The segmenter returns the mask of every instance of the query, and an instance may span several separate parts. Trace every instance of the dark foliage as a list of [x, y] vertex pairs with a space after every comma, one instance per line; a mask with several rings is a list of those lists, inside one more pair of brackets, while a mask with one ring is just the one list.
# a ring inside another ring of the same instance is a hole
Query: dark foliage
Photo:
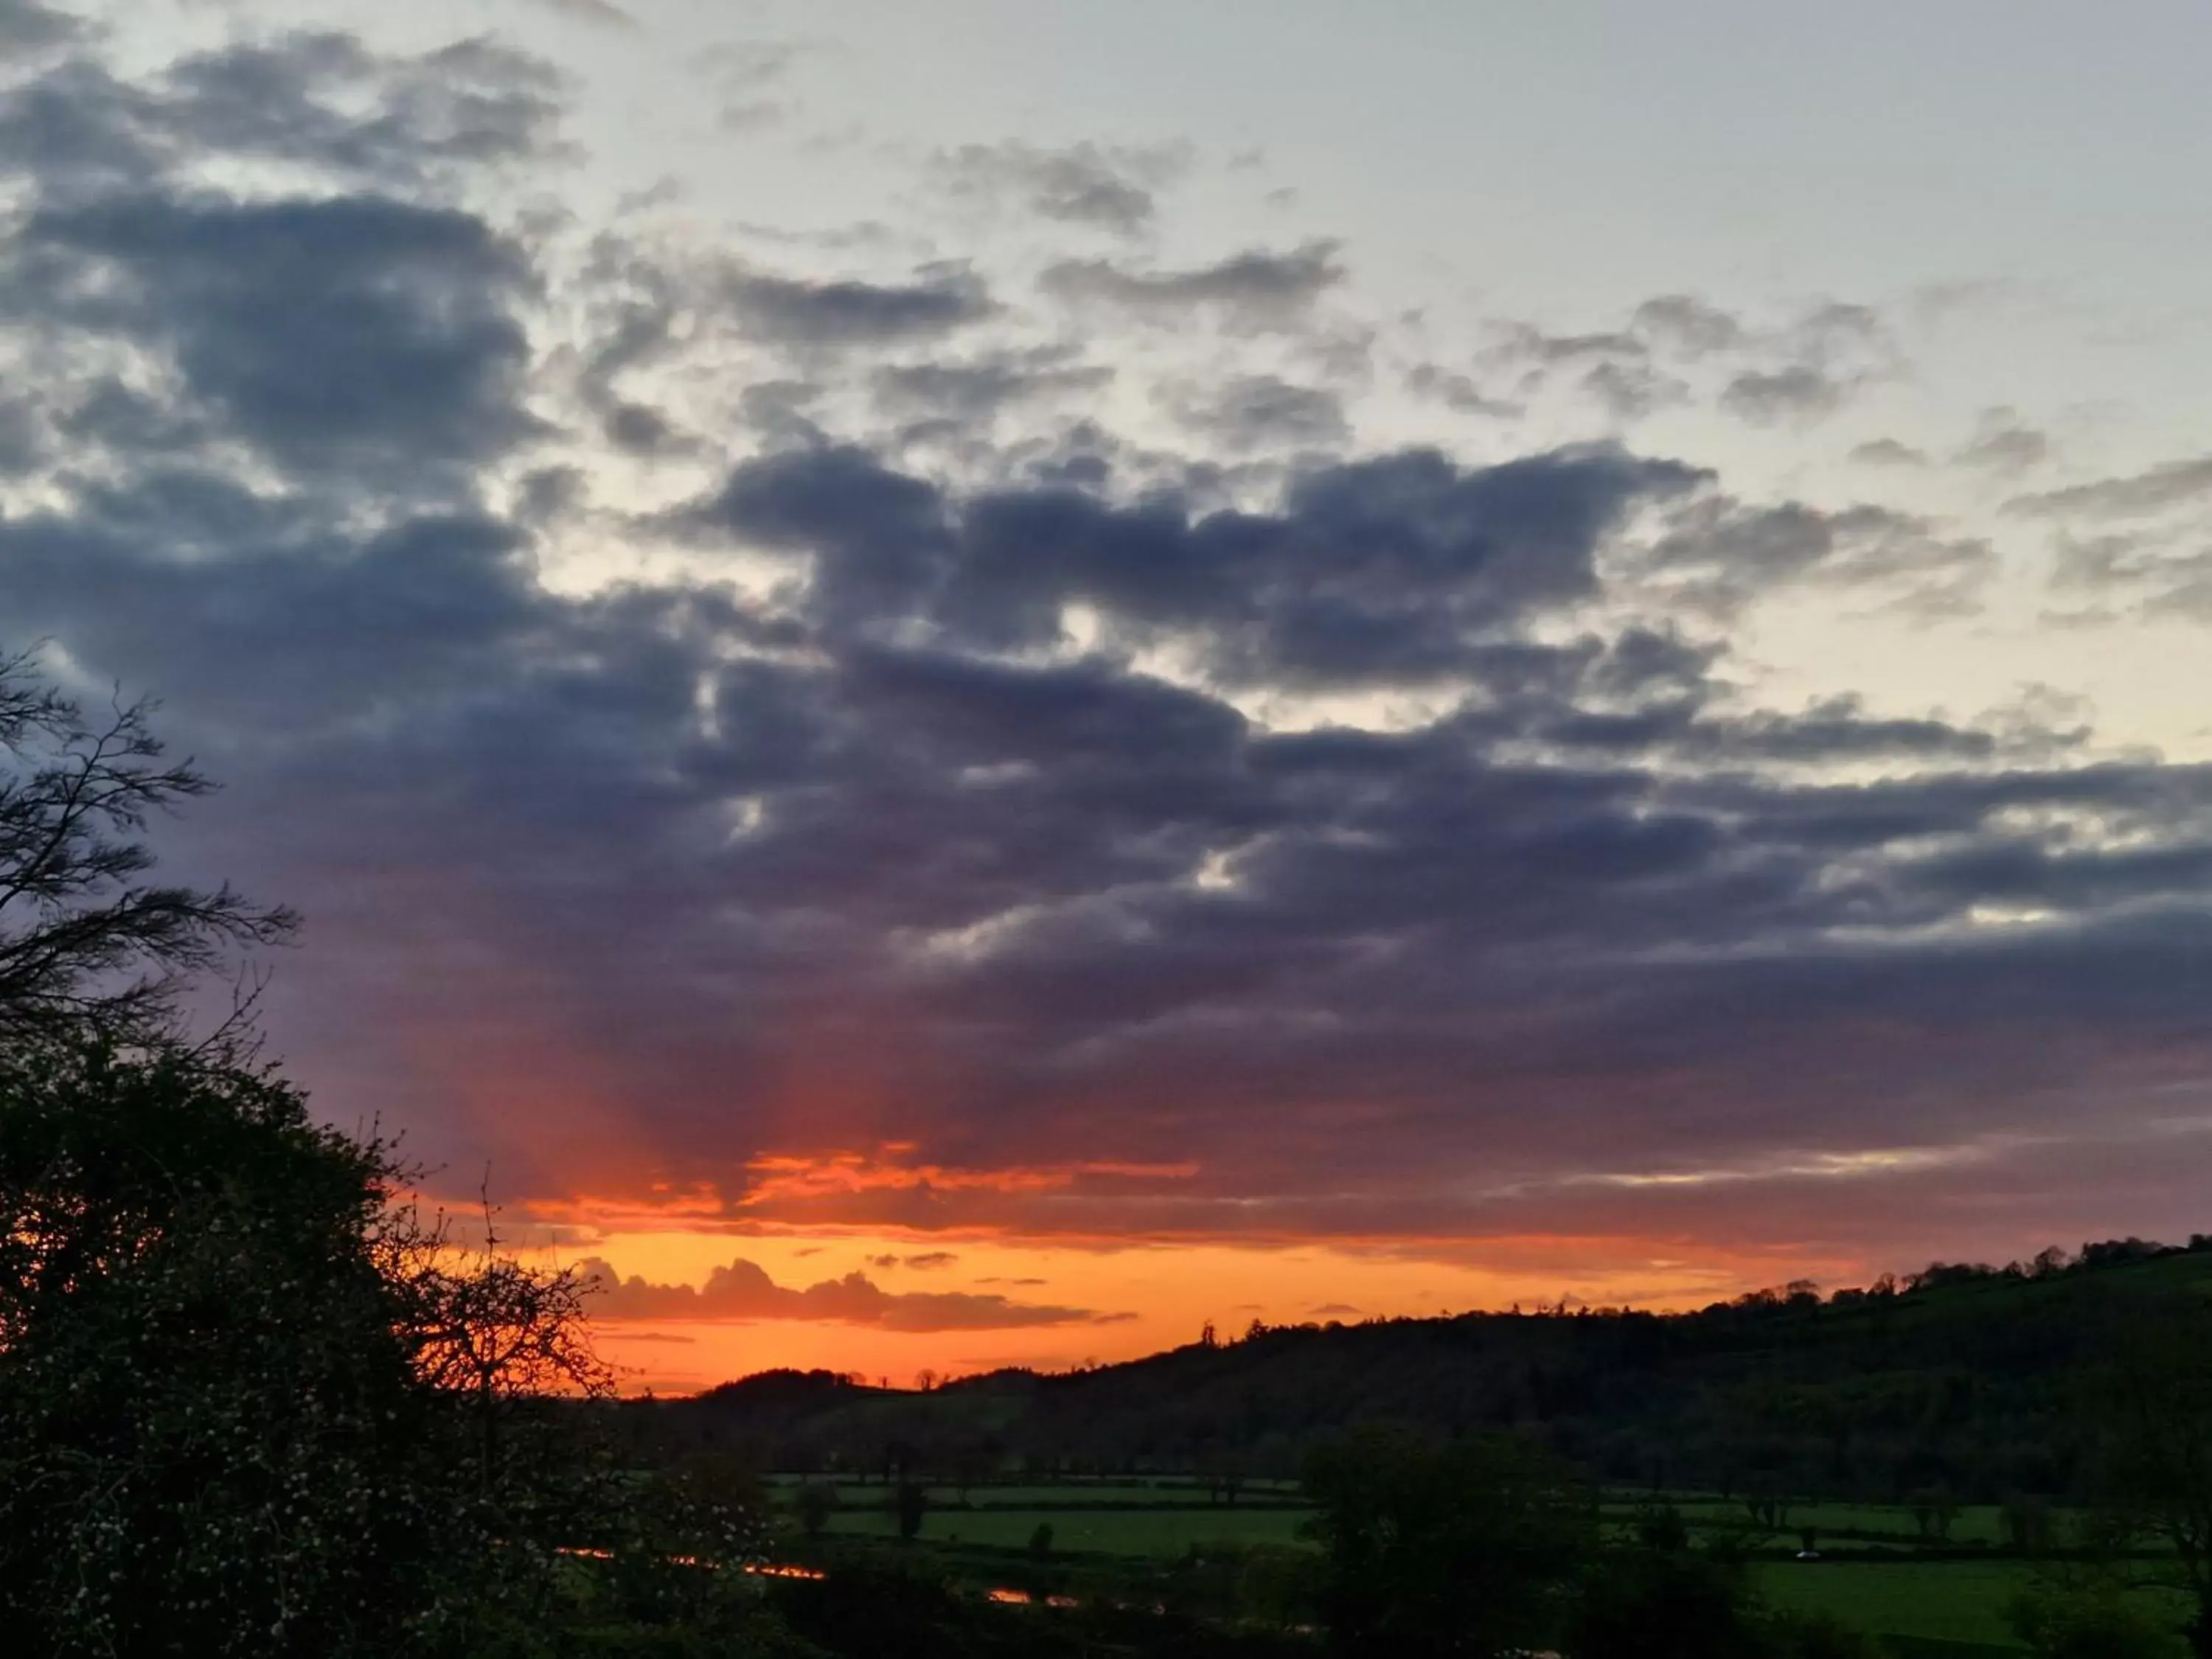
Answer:
[[1496, 1655], [1552, 1645], [1567, 1619], [1570, 1588], [1595, 1550], [1598, 1528], [1594, 1498], [1577, 1479], [1542, 1449], [1516, 1437], [1494, 1435], [1437, 1447], [1401, 1432], [1369, 1431], [1314, 1453], [1305, 1473], [1305, 1490], [1318, 1509], [1312, 1529], [1326, 1559], [1323, 1616], [1337, 1648], [1359, 1656]]
[[1767, 1293], [1685, 1315], [1547, 1311], [1270, 1329], [1064, 1376], [1009, 1371], [951, 1382], [923, 1395], [865, 1387], [830, 1374], [773, 1374], [654, 1407], [655, 1433], [670, 1443], [740, 1447], [764, 1467], [878, 1472], [893, 1455], [916, 1472], [950, 1480], [969, 1450], [988, 1441], [1001, 1459], [1042, 1472], [1149, 1470], [1295, 1477], [1310, 1449], [1358, 1423], [1398, 1422], [1443, 1438], [1508, 1430], [1537, 1437], [1586, 1474], [1614, 1486], [1707, 1489], [1740, 1499], [1769, 1532], [1794, 1532], [1790, 1505], [1820, 1498], [1918, 1504], [1936, 1546], [1959, 1504], [2015, 1504], [2032, 1528], [2034, 1504], [2091, 1502], [2100, 1489], [2100, 1393], [2084, 1400], [2080, 1380], [2172, 1301], [2212, 1285], [2212, 1253], [2201, 1238], [2185, 1249], [2124, 1241], [2013, 1270], [1950, 1270], [1823, 1299], [1808, 1291]]

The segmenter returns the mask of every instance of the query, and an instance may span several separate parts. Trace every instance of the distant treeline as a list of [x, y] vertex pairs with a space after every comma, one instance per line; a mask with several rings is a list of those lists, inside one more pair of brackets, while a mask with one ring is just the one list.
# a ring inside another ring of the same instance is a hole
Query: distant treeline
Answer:
[[688, 1399], [633, 1407], [634, 1432], [652, 1443], [735, 1450], [768, 1468], [975, 1482], [1013, 1474], [1176, 1473], [1210, 1477], [1225, 1502], [1246, 1479], [1295, 1477], [1310, 1450], [1350, 1423], [1388, 1423], [1446, 1437], [1508, 1428], [1534, 1437], [1599, 1480], [1619, 1486], [1896, 1503], [1936, 1492], [1961, 1502], [2087, 1501], [2097, 1481], [2091, 1447], [2100, 1404], [2094, 1368], [2115, 1341], [2175, 1297], [2196, 1304], [2212, 1285], [2212, 1236], [2197, 1234], [2183, 1247], [2126, 1237], [2000, 1266], [1945, 1262], [1827, 1296], [1802, 1280], [1680, 1315], [1571, 1306], [1342, 1325], [1252, 1326], [1233, 1340], [1212, 1336], [1147, 1359], [1055, 1376], [1009, 1370], [908, 1393], [830, 1372], [766, 1372]]

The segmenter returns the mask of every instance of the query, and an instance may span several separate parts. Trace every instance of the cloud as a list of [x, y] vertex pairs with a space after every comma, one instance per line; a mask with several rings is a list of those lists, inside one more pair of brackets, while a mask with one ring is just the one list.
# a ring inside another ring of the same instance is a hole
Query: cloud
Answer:
[[1078, 362], [1066, 349], [1045, 348], [984, 355], [966, 360], [887, 365], [873, 372], [872, 386], [878, 406], [908, 420], [932, 418], [969, 423], [987, 422], [1002, 414], [1060, 398], [1097, 394], [1114, 380], [1112, 368]]
[[[317, 171], [356, 184], [404, 186], [547, 153], [556, 142], [557, 76], [538, 59], [478, 40], [412, 56], [379, 56], [343, 33], [299, 32], [185, 57], [147, 81], [125, 82], [93, 58], [79, 56], [0, 92], [0, 167], [30, 173], [50, 200], [94, 191], [141, 193], [150, 181], [182, 177], [212, 155], [227, 154]], [[362, 118], [364, 100], [375, 112]]]
[[1415, 451], [1317, 467], [1296, 477], [1279, 511], [1201, 513], [1168, 496], [1123, 509], [1071, 489], [1001, 489], [961, 502], [854, 448], [811, 449], [742, 464], [685, 518], [695, 529], [812, 555], [814, 610], [825, 624], [846, 633], [915, 614], [969, 641], [1001, 646], [1056, 641], [1066, 605], [1094, 605], [1133, 637], [1188, 636], [1224, 677], [1324, 683], [1419, 679], [1462, 669], [1479, 654], [1484, 634], [1595, 592], [1596, 544], [1638, 502], [1682, 493], [1698, 481], [1692, 470], [1601, 447], [1522, 458], [1493, 468], [1463, 470], [1435, 452]]
[[635, 1275], [624, 1279], [603, 1258], [588, 1258], [578, 1270], [597, 1289], [588, 1307], [594, 1319], [629, 1322], [751, 1321], [793, 1320], [861, 1325], [907, 1333], [1029, 1328], [1103, 1322], [1115, 1316], [1079, 1309], [1017, 1302], [996, 1294], [884, 1291], [858, 1271], [803, 1288], [779, 1286], [758, 1265], [741, 1257], [712, 1270], [704, 1286], [654, 1284]]
[[1849, 459], [1863, 465], [1883, 467], [1922, 467], [1927, 465], [1929, 459], [1925, 452], [1893, 439], [1886, 437], [1861, 443], [1850, 451]]
[[757, 338], [788, 348], [842, 349], [941, 337], [988, 316], [995, 308], [981, 280], [964, 266], [943, 265], [919, 270], [910, 283], [883, 284], [849, 279], [811, 280], [750, 270], [735, 273], [725, 285], [726, 301], [742, 326]]
[[1996, 566], [1994, 550], [1982, 538], [1949, 535], [1933, 520], [1867, 504], [1830, 514], [1796, 504], [1751, 507], [1717, 496], [1693, 501], [1676, 517], [1674, 529], [1652, 544], [1644, 567], [1680, 600], [1725, 615], [1778, 586], [1807, 581], [1855, 589], [1907, 611], [1938, 615], [1971, 606]]
[[[1322, 1239], [1469, 1258], [1544, 1231], [1893, 1247], [1944, 1226], [2043, 1225], [2124, 1188], [2182, 1215], [2201, 1186], [2195, 1159], [2128, 1147], [2191, 1106], [2212, 1055], [2203, 994], [2212, 771], [2092, 750], [2033, 708], [1950, 718], [1884, 684], [1777, 707], [1731, 651], [1738, 617], [1775, 595], [1925, 611], [1970, 602], [1993, 556], [1957, 526], [1876, 504], [1757, 499], [1698, 465], [1617, 444], [1533, 447], [1486, 428], [1480, 458], [1399, 444], [1239, 468], [1204, 443], [1114, 430], [1100, 369], [961, 264], [848, 270], [881, 246], [805, 244], [787, 273], [499, 222], [465, 185], [545, 154], [540, 128], [490, 122], [487, 143], [409, 98], [417, 62], [287, 48], [252, 70], [311, 89], [296, 158], [257, 120], [209, 115], [193, 76], [64, 57], [9, 91], [19, 192], [4, 254], [0, 617], [78, 683], [161, 692], [170, 731], [230, 787], [162, 841], [179, 878], [230, 872], [311, 918], [268, 1003], [284, 1049], [329, 1116], [406, 1121], [425, 1153], [573, 1217], [620, 1202], [695, 1228], [897, 1227], [904, 1237]], [[1168, 268], [1109, 261], [1058, 267], [1070, 302], [1227, 331], [1164, 377], [1264, 426], [1342, 264], [1324, 244]], [[1657, 365], [1708, 386], [1796, 361], [1857, 374], [1880, 328], [1850, 312], [1744, 336], [1680, 303], [1610, 331], [1522, 340], [1491, 374]], [[626, 1318], [819, 1318], [906, 1330], [1097, 1322], [1108, 1315], [975, 1294], [899, 1295], [861, 1276], [786, 1287], [741, 1261], [702, 1290], [623, 1280], [608, 1299]], [[2194, 474], [2166, 469], [2085, 485], [2084, 514], [2192, 506]], [[2156, 586], [2156, 539], [2083, 551], [2083, 570]], [[1110, 361], [1143, 409], [1156, 337]], [[789, 379], [761, 377], [762, 342], [804, 356]], [[957, 444], [910, 444], [929, 422], [959, 427]]]
[[0, 0], [0, 46], [26, 55], [56, 46], [77, 37], [82, 27], [76, 20], [29, 0]]
[[1810, 365], [1800, 364], [1770, 372], [1748, 371], [1734, 378], [1721, 394], [1721, 408], [1753, 423], [1770, 423], [1783, 420], [1809, 420], [1833, 412], [1849, 395], [1851, 385], [1834, 380]]
[[1516, 395], [1526, 397], [1564, 386], [1596, 402], [1618, 422], [1637, 422], [1659, 408], [1710, 398], [1724, 413], [1754, 423], [1811, 422], [1837, 410], [1864, 386], [1897, 372], [1900, 358], [1881, 313], [1868, 307], [1826, 302], [1778, 324], [1754, 324], [1689, 295], [1661, 295], [1638, 305], [1620, 327], [1561, 334], [1524, 320], [1492, 320], [1479, 362], [1492, 372], [1517, 375]]
[[1405, 380], [1407, 389], [1419, 395], [1435, 398], [1456, 412], [1510, 418], [1523, 413], [1522, 406], [1509, 400], [1494, 398], [1486, 394], [1478, 382], [1468, 375], [1432, 364], [1420, 364], [1407, 372]]
[[1691, 295], [1669, 294], [1641, 303], [1632, 314], [1631, 327], [1637, 333], [1692, 358], [1727, 350], [1744, 342], [1747, 330], [1737, 318]]
[[971, 144], [938, 153], [933, 169], [952, 194], [992, 201], [1011, 200], [1048, 221], [1097, 227], [1127, 237], [1147, 229], [1156, 215], [1156, 191], [1188, 171], [1192, 157], [1188, 145], [1105, 146], [1087, 143], [1052, 149], [1012, 139], [993, 145]]
[[365, 195], [255, 203], [218, 197], [115, 198], [36, 210], [20, 224], [0, 264], [0, 315], [39, 330], [152, 352], [173, 372], [182, 397], [168, 413], [175, 429], [241, 441], [283, 469], [372, 488], [381, 481], [448, 475], [513, 448], [539, 428], [522, 401], [528, 344], [516, 309], [532, 280], [523, 253], [471, 215]]
[[1046, 295], [1068, 304], [1110, 307], [1155, 324], [1172, 325], [1194, 315], [1210, 316], [1225, 328], [1242, 332], [1281, 331], [1301, 326], [1319, 299], [1346, 277], [1335, 241], [1313, 240], [1285, 252], [1246, 251], [1212, 264], [1179, 270], [1142, 270], [1102, 259], [1060, 261], [1046, 269], [1039, 282]]
[[1181, 388], [1170, 399], [1179, 422], [1188, 430], [1210, 439], [1233, 453], [1275, 447], [1334, 448], [1348, 441], [1351, 434], [1340, 396], [1325, 388], [1296, 385], [1273, 375], [1237, 376], [1218, 386]]
[[724, 131], [742, 132], [772, 125], [793, 114], [795, 106], [788, 98], [776, 95], [789, 80], [795, 64], [811, 48], [806, 41], [771, 40], [729, 42], [709, 47], [695, 61], [696, 70], [713, 86], [720, 106], [719, 122]]
[[2016, 497], [2006, 503], [2006, 510], [2014, 514], [2051, 517], [2078, 516], [2105, 519], [2142, 517], [2195, 504], [2212, 495], [2212, 457], [2170, 462], [2138, 472]]
[[625, 32], [636, 32], [640, 27], [634, 16], [611, 0], [531, 0], [532, 3], [562, 17], [598, 27]]
[[1956, 458], [1960, 464], [1980, 468], [1999, 474], [2017, 474], [2043, 462], [2050, 457], [2051, 443], [2045, 433], [2020, 424], [2013, 410], [1997, 409], [1985, 412], [1975, 439], [1960, 451]]

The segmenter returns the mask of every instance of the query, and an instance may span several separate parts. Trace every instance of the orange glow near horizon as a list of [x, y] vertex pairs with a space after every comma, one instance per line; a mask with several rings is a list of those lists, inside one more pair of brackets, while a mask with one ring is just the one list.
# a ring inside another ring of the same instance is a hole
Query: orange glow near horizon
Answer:
[[[622, 1278], [696, 1286], [738, 1257], [757, 1265], [779, 1285], [797, 1289], [860, 1273], [890, 1296], [955, 1293], [1083, 1310], [1090, 1316], [1061, 1323], [931, 1330], [823, 1319], [596, 1320], [594, 1338], [629, 1392], [686, 1393], [778, 1366], [832, 1370], [908, 1387], [923, 1370], [950, 1377], [1019, 1364], [1051, 1371], [1129, 1359], [1193, 1341], [1208, 1322], [1229, 1339], [1258, 1319], [1270, 1325], [1449, 1313], [1557, 1302], [1668, 1309], [1696, 1306], [1799, 1273], [1805, 1263], [1670, 1242], [1529, 1237], [1430, 1249], [1403, 1240], [1313, 1243], [1138, 1242], [853, 1229], [744, 1232], [665, 1226], [600, 1232], [588, 1248], [562, 1247], [564, 1260], [586, 1255], [606, 1261]], [[1831, 1284], [1857, 1273], [1856, 1261], [1825, 1263]]]

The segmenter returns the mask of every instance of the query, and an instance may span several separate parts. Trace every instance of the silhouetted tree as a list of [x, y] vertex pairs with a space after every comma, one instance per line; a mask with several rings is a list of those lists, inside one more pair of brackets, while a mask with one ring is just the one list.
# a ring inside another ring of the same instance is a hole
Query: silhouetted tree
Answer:
[[2008, 1607], [2008, 1621], [2035, 1659], [2149, 1659], [2171, 1650], [2168, 1631], [2117, 1574], [2094, 1568], [2042, 1571]]
[[0, 1038], [92, 1025], [110, 1032], [144, 1030], [165, 1020], [184, 981], [234, 946], [272, 944], [289, 935], [296, 921], [289, 910], [254, 907], [225, 884], [211, 891], [146, 880], [155, 860], [141, 837], [151, 819], [214, 787], [190, 761], [170, 762], [150, 726], [151, 703], [116, 702], [97, 720], [42, 678], [33, 654], [0, 655]]
[[799, 1486], [794, 1497], [794, 1508], [803, 1529], [810, 1538], [819, 1538], [825, 1529], [840, 1504], [835, 1487], [828, 1483], [809, 1480]]
[[[0, 1046], [0, 1625], [39, 1654], [332, 1655], [427, 1650], [513, 1605], [553, 1543], [574, 1536], [589, 1479], [540, 1436], [491, 1490], [467, 1451], [478, 1440], [477, 1377], [465, 1391], [435, 1360], [461, 1307], [484, 1306], [465, 1272], [446, 1267], [435, 1296], [396, 1273], [394, 1187], [403, 1173], [386, 1146], [314, 1124], [302, 1097], [267, 1070], [248, 1070], [178, 1047], [51, 1036]], [[494, 1399], [514, 1404], [515, 1377], [496, 1371]], [[436, 1332], [417, 1322], [430, 1303], [448, 1310]], [[490, 1278], [510, 1287], [520, 1269], [492, 1263]], [[558, 1304], [538, 1308], [539, 1324], [569, 1316]]]
[[2193, 1300], [2178, 1303], [2129, 1332], [2102, 1380], [2117, 1528], [2159, 1546], [2159, 1558], [2137, 1568], [2140, 1577], [2185, 1595], [2192, 1607], [2185, 1633], [2198, 1659], [2212, 1657], [2212, 1311]]
[[374, 1230], [380, 1265], [397, 1297], [398, 1325], [418, 1374], [434, 1390], [468, 1405], [481, 1481], [489, 1488], [500, 1480], [501, 1432], [519, 1403], [559, 1393], [601, 1397], [612, 1392], [612, 1373], [597, 1358], [584, 1323], [585, 1299], [593, 1287], [577, 1268], [537, 1268], [501, 1252], [490, 1206], [484, 1204], [479, 1239], [471, 1249], [458, 1246], [444, 1216], [425, 1224], [411, 1204], [386, 1213]]
[[910, 1480], [902, 1480], [894, 1491], [892, 1504], [898, 1534], [902, 1540], [911, 1540], [919, 1535], [927, 1507], [927, 1489], [921, 1483]]
[[1491, 1655], [1551, 1645], [1564, 1616], [1566, 1590], [1596, 1547], [1595, 1510], [1589, 1492], [1544, 1450], [1512, 1436], [1495, 1436], [1436, 1446], [1407, 1434], [1375, 1429], [1314, 1452], [1304, 1483], [1317, 1510], [1310, 1527], [1325, 1555], [1328, 1573], [1322, 1608], [1333, 1640], [1346, 1652], [1416, 1659], [1431, 1655]]

